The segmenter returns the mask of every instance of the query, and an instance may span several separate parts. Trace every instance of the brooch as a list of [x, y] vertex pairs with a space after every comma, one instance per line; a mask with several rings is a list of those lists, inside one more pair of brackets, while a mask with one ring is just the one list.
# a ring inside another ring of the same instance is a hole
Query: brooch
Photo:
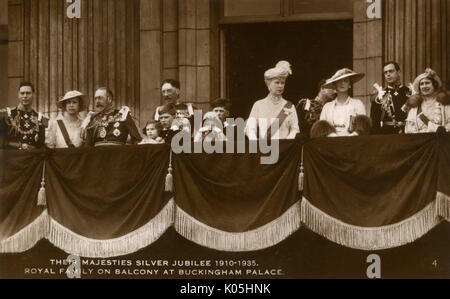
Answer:
[[290, 108], [283, 108], [284, 112], [285, 115], [289, 115], [292, 114], [292, 109]]
[[116, 129], [113, 131], [114, 136], [118, 137], [121, 133], [120, 130]]

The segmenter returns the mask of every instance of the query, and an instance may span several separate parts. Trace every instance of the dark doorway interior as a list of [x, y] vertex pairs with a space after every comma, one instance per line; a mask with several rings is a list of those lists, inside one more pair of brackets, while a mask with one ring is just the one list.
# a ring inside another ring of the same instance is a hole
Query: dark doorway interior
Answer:
[[232, 102], [232, 116], [247, 118], [254, 102], [265, 97], [268, 93], [263, 76], [266, 70], [275, 66], [279, 60], [288, 60], [292, 64], [293, 75], [288, 78], [285, 91], [284, 98], [291, 101], [295, 104], [303, 97], [316, 97], [318, 81], [323, 78], [330, 78], [338, 68], [348, 67], [352, 68], [353, 44], [353, 20], [327, 21], [276, 23], [242, 24], [224, 26], [226, 42], [226, 52], [227, 96]]

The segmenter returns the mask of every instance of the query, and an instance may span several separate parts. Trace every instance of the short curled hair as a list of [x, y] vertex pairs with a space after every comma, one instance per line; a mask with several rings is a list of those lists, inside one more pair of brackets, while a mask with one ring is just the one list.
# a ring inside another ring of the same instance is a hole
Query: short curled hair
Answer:
[[148, 125], [152, 125], [152, 123], [155, 127], [158, 133], [159, 136], [162, 129], [161, 123], [159, 121], [155, 120], [150, 120], [148, 121], [147, 122], [142, 130], [143, 134], [146, 135], [147, 135], [146, 130]]
[[356, 115], [353, 119], [353, 124], [352, 122], [353, 127], [353, 131], [358, 133], [359, 136], [369, 135], [371, 131], [372, 127], [372, 121], [368, 116], [364, 115]]
[[222, 107], [227, 110], [229, 111], [231, 106], [231, 104], [229, 100], [225, 98], [218, 98], [214, 100], [210, 103], [212, 109], [216, 108], [217, 107]]
[[312, 126], [310, 132], [310, 137], [312, 138], [316, 138], [329, 137], [327, 136], [333, 133], [337, 133], [335, 128], [332, 124], [325, 120], [317, 120]]
[[[79, 111], [83, 111], [85, 108], [84, 102], [82, 98], [80, 97], [76, 97], [71, 99], [78, 99], [79, 107]], [[62, 111], [66, 111], [67, 101], [69, 100], [67, 100], [63, 101], [60, 105], [60, 109], [61, 107]]]
[[178, 103], [180, 104], [177, 104], [173, 107], [177, 110], [188, 110], [188, 106], [184, 103]]

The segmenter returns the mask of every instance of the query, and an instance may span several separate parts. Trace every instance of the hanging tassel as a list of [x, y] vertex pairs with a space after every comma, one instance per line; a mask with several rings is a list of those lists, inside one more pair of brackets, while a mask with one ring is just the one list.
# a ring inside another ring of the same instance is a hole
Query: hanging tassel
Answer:
[[173, 184], [172, 165], [172, 149], [170, 152], [169, 163], [168, 172], [166, 176], [165, 183], [165, 191], [169, 192], [173, 192], [174, 188]]
[[298, 187], [300, 192], [302, 192], [304, 188], [304, 174], [303, 157], [303, 145], [302, 143], [301, 156], [301, 160], [300, 171], [298, 181]]
[[304, 185], [303, 186], [304, 182], [304, 177], [303, 166], [300, 167], [299, 182], [298, 181], [299, 185], [299, 191], [303, 191]]
[[43, 168], [41, 184], [41, 186], [38, 193], [37, 205], [40, 206], [46, 206], [46, 199], [45, 180], [45, 162], [44, 160]]

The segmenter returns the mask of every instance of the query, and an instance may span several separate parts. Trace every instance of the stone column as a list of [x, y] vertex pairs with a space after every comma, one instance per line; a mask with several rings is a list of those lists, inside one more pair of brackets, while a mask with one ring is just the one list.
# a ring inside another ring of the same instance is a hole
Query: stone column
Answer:
[[365, 77], [360, 81], [354, 85], [353, 97], [362, 100], [366, 108], [367, 115], [370, 115], [370, 94], [373, 92], [373, 83], [383, 84], [382, 77], [383, 49], [383, 38], [382, 27], [383, 29], [382, 19], [369, 19], [367, 15], [367, 7], [370, 5], [364, 0], [356, 0], [354, 3], [354, 26], [353, 57], [353, 63], [354, 71], [365, 73]]

